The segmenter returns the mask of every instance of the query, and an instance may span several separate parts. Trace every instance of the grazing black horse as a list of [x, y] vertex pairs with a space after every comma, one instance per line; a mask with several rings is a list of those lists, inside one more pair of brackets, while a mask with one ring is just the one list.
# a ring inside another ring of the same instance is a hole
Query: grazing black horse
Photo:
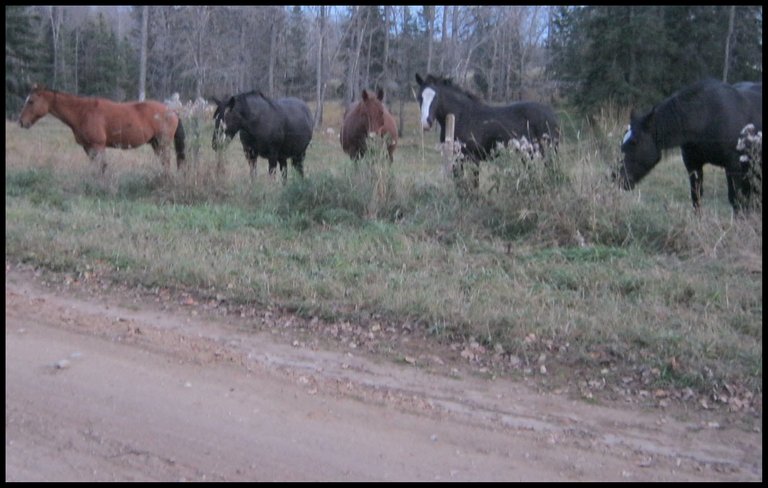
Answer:
[[296, 98], [284, 98], [273, 101], [257, 90], [232, 96], [224, 102], [214, 98], [217, 108], [214, 114], [215, 124], [211, 147], [217, 151], [225, 147], [224, 142], [232, 139], [239, 130], [242, 145], [249, 163], [251, 176], [256, 177], [256, 164], [258, 156], [268, 159], [270, 176], [279, 162], [283, 181], [287, 179], [287, 158], [291, 159], [293, 167], [303, 176], [303, 161], [313, 133], [313, 119], [308, 106], [302, 101]]
[[[421, 111], [421, 122], [423, 130], [429, 130], [436, 120], [441, 126], [440, 141], [445, 142], [446, 118], [449, 113], [455, 115], [455, 126], [454, 139], [462, 144], [462, 153], [476, 164], [491, 157], [499, 144], [505, 144], [512, 140], [521, 141], [524, 137], [527, 142], [536, 146], [543, 153], [545, 144], [550, 144], [556, 149], [559, 139], [559, 123], [556, 115], [550, 107], [536, 102], [518, 102], [503, 106], [491, 106], [484, 103], [476, 96], [454, 85], [450, 79], [436, 76], [430, 74], [424, 79], [417, 73], [415, 77], [419, 87], [418, 99]], [[474, 169], [474, 187], [478, 186], [477, 165]]]
[[683, 88], [655, 106], [646, 114], [638, 116], [633, 111], [630, 117], [630, 126], [622, 142], [623, 161], [616, 176], [624, 189], [632, 189], [661, 160], [662, 150], [680, 146], [684, 164], [689, 174], [692, 201], [694, 208], [699, 208], [702, 195], [703, 165], [708, 163], [724, 168], [728, 187], [728, 199], [736, 212], [749, 202], [752, 190], [748, 175], [749, 171], [748, 165], [740, 163], [740, 153], [737, 146], [741, 131], [749, 124], [753, 124], [757, 130], [762, 131], [762, 84], [747, 82], [730, 85], [716, 80], [706, 79]]

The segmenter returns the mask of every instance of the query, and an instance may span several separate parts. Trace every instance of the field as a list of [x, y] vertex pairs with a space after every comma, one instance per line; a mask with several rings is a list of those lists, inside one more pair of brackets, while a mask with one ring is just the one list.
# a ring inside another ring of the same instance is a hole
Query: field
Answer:
[[[580, 121], [564, 116], [564, 136], [559, 153], [547, 165], [532, 163], [526, 167], [512, 154], [481, 166], [481, 191], [468, 195], [458, 190], [441, 165], [436, 131], [424, 134], [418, 128], [417, 106], [407, 105], [406, 128], [391, 167], [378, 154], [354, 165], [342, 152], [338, 141], [341, 107], [328, 103], [323, 128], [316, 131], [306, 159], [304, 181], [290, 170], [287, 185], [267, 176], [266, 161], [260, 160], [257, 179], [251, 181], [239, 141], [231, 142], [220, 167], [210, 145], [211, 121], [186, 120], [189, 170], [166, 177], [148, 146], [129, 151], [108, 150], [107, 175], [99, 175], [64, 124], [48, 116], [27, 131], [6, 120], [6, 261], [35, 265], [67, 281], [117, 283], [156, 292], [184, 293], [196, 300], [226, 304], [231, 314], [253, 308], [286, 311], [315, 324], [355, 324], [372, 331], [407, 330], [425, 346], [447, 346], [491, 375], [533, 378], [544, 388], [566, 388], [586, 400], [633, 398], [645, 403], [682, 402], [694, 408], [718, 408], [762, 416], [762, 211], [735, 220], [727, 201], [724, 173], [719, 168], [705, 167], [703, 208], [698, 216], [691, 209], [687, 175], [678, 154], [672, 151], [634, 192], [620, 192], [609, 183], [610, 164], [615, 162], [627, 114], [617, 109], [598, 118], [600, 126], [588, 132]], [[371, 343], [371, 352], [394, 361], [410, 360], [387, 342]]]

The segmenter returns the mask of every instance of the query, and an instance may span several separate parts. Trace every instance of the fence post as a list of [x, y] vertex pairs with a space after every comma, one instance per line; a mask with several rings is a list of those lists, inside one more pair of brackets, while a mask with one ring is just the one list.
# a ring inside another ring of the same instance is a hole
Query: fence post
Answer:
[[454, 167], [456, 163], [456, 154], [454, 142], [455, 120], [455, 116], [452, 114], [448, 114], [446, 118], [446, 124], [445, 139], [442, 145], [442, 161], [443, 173], [446, 175], [453, 174]]

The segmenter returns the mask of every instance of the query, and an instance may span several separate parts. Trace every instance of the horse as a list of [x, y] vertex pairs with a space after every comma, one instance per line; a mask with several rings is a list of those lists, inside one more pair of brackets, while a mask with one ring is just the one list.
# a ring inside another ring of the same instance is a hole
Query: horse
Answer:
[[[435, 120], [441, 125], [440, 142], [445, 142], [446, 118], [449, 113], [455, 116], [455, 127], [454, 140], [460, 143], [462, 154], [475, 164], [473, 171], [473, 184], [476, 189], [479, 183], [479, 162], [493, 156], [496, 152], [497, 147], [513, 141], [522, 142], [523, 138], [543, 151], [545, 146], [550, 145], [555, 151], [559, 142], [560, 131], [558, 118], [551, 107], [537, 102], [517, 102], [502, 106], [491, 106], [486, 104], [475, 95], [453, 84], [451, 79], [428, 74], [424, 80], [417, 72], [415, 77], [419, 87], [418, 100], [421, 112], [421, 124], [424, 131], [430, 130]], [[462, 167], [454, 167], [454, 176], [460, 176]]]
[[68, 93], [48, 89], [35, 83], [24, 104], [19, 120], [21, 127], [29, 129], [41, 118], [49, 113], [70, 127], [78, 144], [82, 146], [90, 159], [100, 164], [102, 176], [106, 169], [106, 148], [132, 149], [150, 142], [154, 151], [160, 158], [167, 173], [170, 166], [169, 146], [173, 140], [176, 153], [178, 170], [183, 167], [185, 160], [184, 145], [185, 133], [179, 115], [164, 104], [157, 101], [129, 102], [121, 103], [98, 97], [83, 97]]
[[741, 132], [750, 123], [758, 130], [762, 131], [762, 83], [742, 82], [732, 85], [712, 79], [704, 79], [682, 88], [656, 105], [646, 113], [638, 116], [633, 110], [630, 115], [630, 124], [621, 144], [623, 156], [618, 172], [613, 175], [623, 189], [631, 190], [652, 170], [661, 159], [664, 150], [680, 147], [684, 164], [689, 175], [692, 204], [696, 211], [700, 208], [703, 183], [703, 166], [708, 163], [725, 169], [729, 202], [736, 213], [750, 202], [752, 191], [748, 165], [740, 163], [742, 155], [737, 147]]
[[269, 175], [273, 174], [279, 162], [283, 183], [287, 178], [287, 158], [291, 159], [292, 165], [303, 178], [303, 161], [313, 134], [313, 119], [309, 108], [303, 101], [292, 97], [272, 100], [259, 91], [251, 91], [230, 97], [224, 101], [213, 98], [217, 106], [214, 116], [215, 126], [212, 141], [212, 148], [216, 151], [223, 150], [226, 144], [239, 132], [242, 145], [249, 164], [251, 177], [255, 179], [257, 159], [259, 156], [269, 159]]
[[367, 141], [369, 134], [382, 137], [385, 141], [390, 162], [393, 162], [393, 154], [396, 148], [398, 137], [396, 123], [394, 118], [383, 103], [384, 91], [380, 87], [375, 95], [367, 90], [362, 91], [361, 100], [349, 107], [344, 115], [340, 136], [340, 140], [343, 151], [354, 160], [360, 159], [365, 153], [367, 149]]

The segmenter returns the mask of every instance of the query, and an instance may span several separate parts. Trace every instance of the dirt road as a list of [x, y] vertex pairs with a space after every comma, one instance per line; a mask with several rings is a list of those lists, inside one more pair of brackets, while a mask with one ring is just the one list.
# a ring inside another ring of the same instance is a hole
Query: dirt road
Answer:
[[45, 285], [29, 270], [6, 264], [6, 481], [65, 480], [517, 480], [762, 480], [762, 433], [729, 425], [727, 419], [716, 420], [691, 410], [683, 422], [669, 411], [597, 406], [551, 394], [536, 393], [524, 385], [501, 379], [485, 379], [453, 369], [455, 374], [437, 374], [410, 362], [396, 363], [361, 354], [276, 339], [269, 331], [255, 332], [238, 323], [181, 309], [165, 310], [154, 301], [103, 294], [95, 296]]

